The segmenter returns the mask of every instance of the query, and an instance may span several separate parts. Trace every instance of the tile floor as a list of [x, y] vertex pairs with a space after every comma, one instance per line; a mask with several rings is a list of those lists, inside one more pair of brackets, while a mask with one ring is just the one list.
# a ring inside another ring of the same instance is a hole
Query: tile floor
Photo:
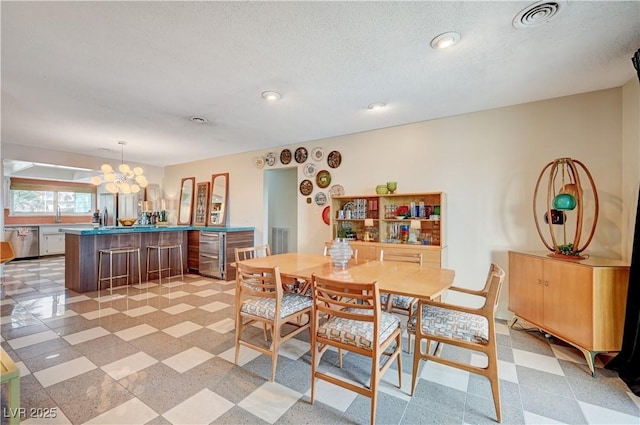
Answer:
[[[276, 381], [270, 384], [270, 358], [243, 347], [239, 367], [233, 363], [234, 339], [233, 301], [234, 282], [223, 282], [194, 275], [185, 275], [184, 280], [142, 288], [118, 289], [112, 297], [104, 290], [99, 303], [96, 293], [77, 294], [64, 288], [64, 257], [14, 261], [3, 266], [1, 293], [1, 345], [21, 368], [22, 405], [25, 409], [24, 424], [321, 424], [366, 424], [369, 420], [369, 399], [320, 381], [316, 404], [309, 404], [310, 372], [308, 334], [289, 341], [280, 352]], [[640, 399], [629, 392], [623, 382], [599, 363], [596, 378], [592, 378], [580, 353], [574, 349], [517, 325], [512, 329], [499, 322], [499, 355], [504, 424], [640, 424]], [[380, 390], [377, 418], [378, 424], [463, 424], [496, 423], [489, 384], [484, 378], [432, 363], [423, 364], [415, 397], [409, 397], [412, 358], [404, 352], [402, 389], [396, 388], [397, 372], [387, 372]], [[353, 380], [366, 379], [369, 364], [357, 355], [347, 354], [343, 371], [335, 367], [336, 356], [328, 352], [322, 365], [335, 373], [349, 373]], [[460, 357], [468, 354], [445, 347], [442, 355]], [[9, 422], [3, 395], [2, 424]], [[255, 328], [256, 339], [262, 338], [262, 329]]]

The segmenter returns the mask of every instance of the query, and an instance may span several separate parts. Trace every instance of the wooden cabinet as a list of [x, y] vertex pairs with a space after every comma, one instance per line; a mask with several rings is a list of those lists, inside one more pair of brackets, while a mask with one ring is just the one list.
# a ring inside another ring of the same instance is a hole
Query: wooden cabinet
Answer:
[[199, 254], [200, 230], [189, 230], [187, 237], [188, 241], [187, 252], [187, 270], [197, 272], [199, 271]]
[[[378, 259], [382, 249], [405, 250], [423, 253], [423, 261], [442, 267], [446, 266], [446, 195], [440, 191], [430, 193], [414, 193], [381, 195], [341, 196], [333, 197], [331, 201], [331, 219], [332, 239], [340, 237], [348, 239], [354, 249], [358, 248], [358, 257], [362, 259]], [[412, 224], [418, 227], [407, 231], [414, 234], [416, 242], [405, 232]], [[405, 214], [413, 215], [406, 218], [397, 218]], [[374, 226], [366, 226], [368, 219]]]
[[547, 257], [546, 253], [509, 252], [509, 308], [515, 315], [511, 323], [512, 326], [518, 319], [522, 319], [580, 349], [587, 360], [590, 370], [594, 374], [594, 358], [598, 353], [619, 351], [621, 347], [629, 272], [629, 266], [620, 261], [594, 257], [583, 260], [567, 260]]

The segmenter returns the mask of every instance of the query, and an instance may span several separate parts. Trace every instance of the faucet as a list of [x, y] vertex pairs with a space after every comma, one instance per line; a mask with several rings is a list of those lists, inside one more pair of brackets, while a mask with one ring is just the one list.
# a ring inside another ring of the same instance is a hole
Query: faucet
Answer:
[[61, 216], [60, 212], [60, 208], [59, 204], [56, 208], [55, 221], [55, 223], [61, 223]]

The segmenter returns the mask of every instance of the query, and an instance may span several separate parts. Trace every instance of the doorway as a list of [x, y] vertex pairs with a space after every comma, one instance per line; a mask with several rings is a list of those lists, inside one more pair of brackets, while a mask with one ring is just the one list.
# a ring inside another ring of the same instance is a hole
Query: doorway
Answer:
[[297, 167], [270, 170], [265, 170], [264, 181], [264, 198], [266, 214], [265, 228], [268, 236], [268, 241], [272, 254], [276, 254], [297, 251], [297, 234], [298, 222], [297, 199]]

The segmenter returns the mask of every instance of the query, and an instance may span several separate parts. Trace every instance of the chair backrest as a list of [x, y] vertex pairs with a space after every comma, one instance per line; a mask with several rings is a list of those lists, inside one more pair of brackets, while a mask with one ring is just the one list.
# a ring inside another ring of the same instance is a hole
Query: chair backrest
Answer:
[[1, 242], [0, 253], [0, 264], [8, 262], [14, 259], [15, 257], [15, 252], [13, 248], [11, 243], [7, 241], [3, 241]]
[[268, 244], [262, 245], [250, 247], [240, 248], [235, 248], [235, 258], [236, 262], [259, 257], [270, 256], [270, 248]]
[[[333, 241], [327, 241], [329, 242], [325, 242], [325, 245], [323, 250], [323, 254], [324, 256], [328, 256], [330, 255], [330, 251], [329, 251], [333, 243]], [[352, 258], [356, 260], [358, 259], [358, 249], [352, 247], [352, 251], [353, 251], [351, 259]]]
[[380, 250], [380, 261], [384, 261], [386, 260], [391, 261], [395, 261], [416, 263], [422, 265], [423, 261], [423, 257], [422, 253], [418, 252], [389, 251]]
[[283, 290], [281, 278], [278, 266], [272, 267], [254, 267], [241, 263], [237, 263], [236, 286], [236, 306], [239, 306], [243, 297], [247, 296], [265, 298], [272, 298], [276, 299], [276, 308], [279, 309], [279, 302], [282, 298], [283, 294]]
[[489, 272], [485, 286], [486, 292], [486, 298], [485, 303], [482, 309], [486, 309], [486, 313], [493, 317], [497, 308], [502, 287], [504, 282], [505, 274], [504, 270], [493, 262], [490, 267]]
[[313, 315], [313, 331], [317, 333], [320, 318], [320, 314], [352, 320], [373, 323], [373, 347], [378, 344], [381, 309], [380, 295], [377, 281], [369, 282], [353, 282], [320, 277], [312, 274], [312, 295], [314, 304]]

